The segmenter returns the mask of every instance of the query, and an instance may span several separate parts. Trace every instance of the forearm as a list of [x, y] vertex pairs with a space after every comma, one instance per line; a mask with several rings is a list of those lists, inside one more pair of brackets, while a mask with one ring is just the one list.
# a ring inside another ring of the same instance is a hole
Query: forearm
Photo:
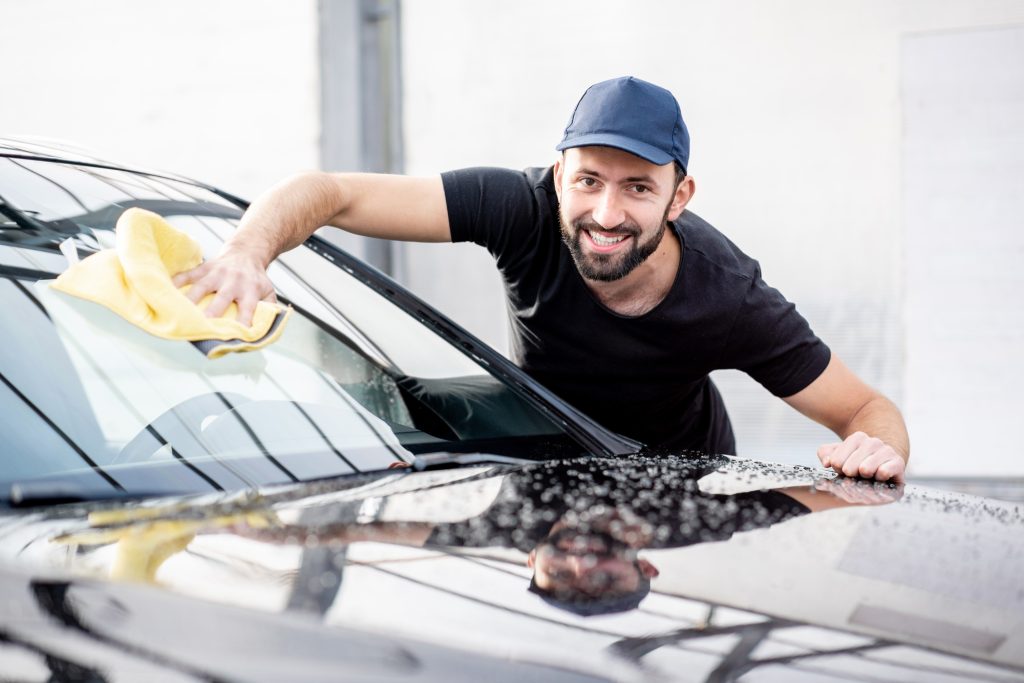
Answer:
[[909, 438], [903, 418], [897, 406], [883, 396], [879, 395], [863, 405], [841, 429], [836, 430], [838, 435], [844, 439], [857, 432], [861, 432], [882, 441], [893, 448], [906, 462], [909, 458], [910, 451]]
[[243, 256], [246, 261], [257, 261], [264, 268], [280, 254], [299, 245], [321, 226], [330, 225], [358, 235], [386, 239], [428, 242], [451, 241], [445, 194], [440, 176], [421, 177], [381, 174], [353, 173], [339, 174], [311, 172], [295, 176], [277, 185], [259, 198], [244, 215], [238, 229], [225, 246], [223, 254]]
[[245, 213], [236, 231], [225, 245], [223, 253], [244, 254], [257, 260], [265, 269], [278, 255], [301, 244], [318, 228], [328, 223], [344, 210], [348, 199], [342, 185], [325, 173], [309, 172], [292, 177], [278, 184], [259, 197]]
[[806, 388], [785, 399], [790, 405], [817, 422], [829, 428], [842, 438], [842, 443], [821, 445], [816, 455], [823, 465], [849, 476], [871, 477], [881, 481], [902, 482], [909, 455], [909, 440], [903, 419], [898, 408], [890, 401], [856, 377], [834, 353], [824, 372]]

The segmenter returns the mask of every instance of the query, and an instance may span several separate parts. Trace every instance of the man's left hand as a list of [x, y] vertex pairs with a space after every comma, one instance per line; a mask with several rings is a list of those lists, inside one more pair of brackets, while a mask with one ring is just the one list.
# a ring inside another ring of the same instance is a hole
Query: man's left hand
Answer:
[[828, 493], [845, 502], [855, 505], [881, 505], [895, 502], [902, 498], [904, 490], [903, 484], [891, 482], [871, 482], [840, 476], [831, 478], [827, 475], [814, 482], [813, 487], [815, 491]]
[[823, 466], [828, 467], [845, 476], [871, 478], [881, 481], [905, 482], [906, 461], [898, 451], [881, 440], [861, 432], [855, 432], [846, 438], [843, 442], [823, 445], [818, 450], [817, 455]]

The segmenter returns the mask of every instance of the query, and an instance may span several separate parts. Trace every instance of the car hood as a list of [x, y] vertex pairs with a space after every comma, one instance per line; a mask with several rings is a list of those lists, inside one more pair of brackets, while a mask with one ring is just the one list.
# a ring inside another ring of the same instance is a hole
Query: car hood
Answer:
[[[958, 494], [834, 479], [822, 471], [731, 458], [660, 455], [590, 458], [523, 465], [484, 465], [423, 472], [401, 470], [242, 493], [89, 505], [67, 505], [0, 516], [0, 559], [6, 584], [0, 630], [10, 641], [36, 643], [28, 614], [81, 640], [85, 631], [139, 666], [168, 666], [181, 674], [247, 680], [276, 680], [267, 662], [303, 661], [317, 681], [315, 662], [343, 668], [356, 680], [372, 669], [386, 679], [471, 677], [485, 670], [496, 680], [726, 680], [783, 674], [784, 679], [842, 680], [851, 670], [904, 679], [911, 670], [979, 680], [1024, 680], [1024, 516], [1019, 506]], [[271, 628], [280, 630], [262, 654], [245, 654]], [[70, 645], [59, 654], [73, 666], [84, 666]]]

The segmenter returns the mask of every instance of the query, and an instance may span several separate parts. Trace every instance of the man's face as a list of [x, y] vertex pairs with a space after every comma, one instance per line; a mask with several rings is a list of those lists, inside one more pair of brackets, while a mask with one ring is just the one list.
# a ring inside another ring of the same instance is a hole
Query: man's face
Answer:
[[686, 182], [675, 186], [675, 167], [671, 162], [662, 166], [655, 165], [627, 152], [615, 148], [594, 146], [568, 149], [555, 166], [555, 182], [560, 202], [559, 215], [563, 240], [568, 247], [581, 274], [585, 279], [609, 282], [626, 277], [656, 252], [665, 234], [667, 222], [679, 216], [688, 200], [691, 186]]
[[537, 585], [550, 592], [561, 594], [583, 594], [593, 598], [611, 596], [636, 590], [642, 577], [643, 569], [638, 563], [635, 551], [607, 534], [597, 532], [581, 534], [568, 528], [553, 534], [536, 548], [532, 560]]

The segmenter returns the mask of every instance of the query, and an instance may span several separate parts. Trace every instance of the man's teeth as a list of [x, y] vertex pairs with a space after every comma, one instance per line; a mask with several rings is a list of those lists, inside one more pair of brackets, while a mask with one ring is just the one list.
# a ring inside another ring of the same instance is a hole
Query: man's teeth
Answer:
[[597, 245], [604, 246], [609, 246], [618, 243], [627, 237], [624, 235], [612, 238], [605, 237], [593, 232], [588, 231], [588, 233], [591, 238]]

